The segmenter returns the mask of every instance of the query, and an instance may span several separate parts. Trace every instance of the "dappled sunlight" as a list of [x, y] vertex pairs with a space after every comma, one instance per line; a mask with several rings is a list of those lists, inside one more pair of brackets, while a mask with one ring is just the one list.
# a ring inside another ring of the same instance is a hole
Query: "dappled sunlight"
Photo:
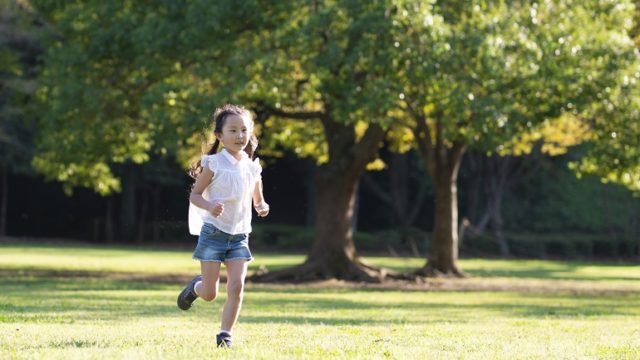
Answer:
[[[168, 283], [178, 278], [192, 276], [199, 271], [200, 267], [198, 262], [191, 259], [191, 250], [151, 250], [144, 248], [111, 248], [96, 246], [28, 246], [13, 244], [0, 244], [0, 272], [31, 271], [35, 274], [51, 271], [63, 276], [66, 271], [68, 276], [97, 276], [101, 273], [119, 273], [123, 275], [107, 277], [125, 279], [128, 272], [133, 280], [144, 278], [149, 281], [160, 281], [163, 277]], [[630, 263], [534, 260], [468, 259], [460, 259], [459, 266], [470, 275], [470, 279], [459, 279], [454, 281], [460, 284], [500, 283], [506, 286], [510, 283], [517, 284], [552, 284], [545, 281], [586, 282], [594, 282], [604, 289], [609, 289], [613, 286], [627, 286], [633, 289], [640, 289], [640, 267]], [[273, 254], [254, 252], [255, 260], [249, 264], [249, 273], [264, 268], [270, 271], [286, 268], [303, 262], [307, 256], [300, 254]], [[424, 265], [426, 259], [413, 257], [364, 256], [363, 259], [370, 264], [400, 272], [414, 271]], [[433, 280], [435, 285], [439, 285], [439, 280]]]
[[497, 260], [475, 259], [460, 261], [461, 267], [472, 275], [483, 277], [503, 277], [549, 279], [566, 280], [587, 280], [592, 281], [607, 280], [640, 280], [640, 268], [630, 263], [602, 263], [575, 261], [524, 260]]
[[[421, 285], [396, 284], [386, 288], [341, 281], [328, 281], [304, 284], [247, 284], [243, 309], [235, 333], [237, 348], [224, 355], [230, 358], [254, 358], [257, 353], [269, 358], [287, 356], [294, 358], [375, 358], [379, 357], [418, 358], [447, 358], [453, 355], [472, 358], [503, 358], [523, 354], [536, 358], [585, 356], [616, 353], [637, 355], [640, 340], [628, 335], [638, 331], [640, 300], [636, 268], [626, 265], [571, 262], [463, 259], [459, 263], [474, 276], [463, 279], [431, 279]], [[2, 245], [7, 251], [0, 255], [0, 271], [9, 276], [0, 277], [3, 296], [0, 302], [0, 351], [18, 357], [77, 358], [211, 358], [212, 343], [226, 295], [222, 285], [219, 298], [209, 304], [198, 300], [190, 311], [178, 311], [175, 301], [183, 283], [169, 279], [167, 270], [188, 275], [194, 273], [188, 251], [146, 251], [142, 249], [108, 249], [89, 247], [55, 249]], [[251, 268], [264, 266], [278, 268], [301, 262], [305, 256], [257, 254]], [[374, 265], [404, 270], [423, 264], [423, 258], [366, 257]], [[135, 278], [131, 269], [146, 268], [146, 278]], [[282, 338], [295, 338], [294, 342], [281, 342]], [[602, 337], [602, 328], [608, 329], [606, 338]], [[90, 261], [100, 259], [99, 266]]]

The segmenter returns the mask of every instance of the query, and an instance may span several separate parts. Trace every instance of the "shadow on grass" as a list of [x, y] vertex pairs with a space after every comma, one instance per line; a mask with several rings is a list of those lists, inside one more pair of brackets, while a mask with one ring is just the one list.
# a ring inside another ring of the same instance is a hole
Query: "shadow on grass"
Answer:
[[511, 278], [534, 279], [571, 280], [594, 281], [609, 281], [613, 280], [624, 281], [633, 281], [640, 282], [640, 277], [623, 276], [617, 275], [613, 276], [606, 274], [601, 275], [593, 274], [584, 275], [579, 272], [586, 267], [615, 268], [620, 268], [637, 267], [639, 264], [627, 263], [601, 263], [577, 261], [546, 261], [542, 262], [538, 265], [534, 265], [537, 261], [533, 261], [521, 260], [528, 263], [526, 266], [510, 266], [507, 268], [492, 268], [488, 269], [476, 268], [471, 264], [465, 269], [471, 276], [480, 277], [498, 277]]
[[[438, 293], [438, 297], [434, 299], [434, 293], [422, 292], [403, 293], [374, 290], [330, 289], [312, 289], [299, 287], [290, 289], [276, 288], [254, 288], [246, 295], [242, 321], [249, 323], [273, 323], [351, 325], [420, 324], [445, 321], [452, 322], [470, 322], [468, 314], [486, 314], [487, 319], [493, 316], [505, 317], [546, 318], [550, 317], [573, 318], [607, 316], [640, 316], [640, 294], [584, 296], [554, 294], [542, 295], [507, 293], [494, 296], [489, 293]], [[78, 321], [128, 320], [138, 318], [161, 317], [165, 318], [198, 317], [205, 311], [221, 308], [224, 297], [224, 292], [214, 305], [199, 301], [191, 311], [184, 312], [177, 309], [175, 299], [182, 286], [155, 283], [85, 278], [49, 278], [25, 277], [0, 280], [3, 295], [0, 301], [0, 322], [72, 323]], [[489, 294], [485, 300], [472, 298], [478, 294]]]

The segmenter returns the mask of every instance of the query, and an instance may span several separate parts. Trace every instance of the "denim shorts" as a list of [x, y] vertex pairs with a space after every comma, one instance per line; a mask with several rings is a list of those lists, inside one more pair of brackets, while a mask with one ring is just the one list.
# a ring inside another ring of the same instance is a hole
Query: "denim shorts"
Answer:
[[202, 261], [217, 262], [225, 262], [226, 260], [243, 259], [249, 261], [253, 260], [249, 247], [249, 238], [248, 234], [238, 234], [234, 235], [226, 233], [218, 229], [213, 225], [205, 222], [201, 229], [196, 248], [193, 255], [193, 259]]

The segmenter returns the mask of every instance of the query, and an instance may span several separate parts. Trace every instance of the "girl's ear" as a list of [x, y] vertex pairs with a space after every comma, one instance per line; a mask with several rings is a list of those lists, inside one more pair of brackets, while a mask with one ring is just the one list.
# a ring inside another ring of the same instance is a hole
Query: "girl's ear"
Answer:
[[214, 132], [214, 136], [215, 136], [217, 140], [221, 141], [222, 135], [222, 134], [218, 132]]

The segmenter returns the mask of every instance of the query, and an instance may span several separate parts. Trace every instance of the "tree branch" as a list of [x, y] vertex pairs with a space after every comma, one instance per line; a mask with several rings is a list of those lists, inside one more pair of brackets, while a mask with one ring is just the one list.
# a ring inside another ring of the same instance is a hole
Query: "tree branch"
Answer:
[[435, 173], [435, 164], [434, 149], [428, 124], [424, 115], [419, 112], [412, 106], [410, 101], [406, 100], [405, 102], [411, 114], [414, 118], [417, 126], [411, 129], [416, 139], [419, 150], [426, 162], [428, 171], [432, 177]]
[[377, 149], [384, 137], [386, 132], [378, 123], [371, 123], [363, 136], [353, 149], [353, 159], [357, 166], [361, 167], [364, 169], [368, 163], [374, 159]]

